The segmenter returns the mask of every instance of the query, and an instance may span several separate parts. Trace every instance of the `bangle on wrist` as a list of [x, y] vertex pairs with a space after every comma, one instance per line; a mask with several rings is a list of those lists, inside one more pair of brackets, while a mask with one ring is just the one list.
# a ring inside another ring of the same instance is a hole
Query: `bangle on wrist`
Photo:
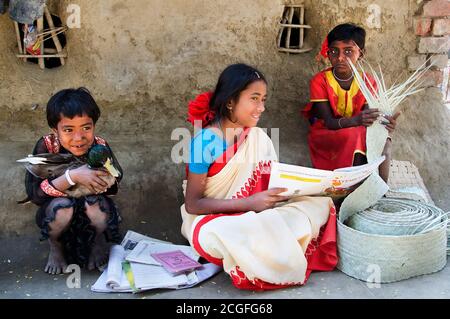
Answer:
[[69, 169], [68, 168], [65, 172], [65, 177], [68, 183], [72, 186], [76, 185], [76, 184], [71, 178], [69, 173]]
[[340, 118], [339, 118], [338, 122], [339, 128], [343, 129], [341, 128], [343, 128], [341, 124], [341, 120], [345, 119], [342, 117]]

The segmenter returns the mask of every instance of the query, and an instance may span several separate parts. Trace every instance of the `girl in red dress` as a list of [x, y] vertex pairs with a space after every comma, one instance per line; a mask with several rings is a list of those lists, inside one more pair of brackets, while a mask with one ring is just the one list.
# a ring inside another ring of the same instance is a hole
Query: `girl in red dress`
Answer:
[[[349, 58], [354, 65], [365, 53], [365, 39], [366, 33], [364, 29], [353, 24], [342, 24], [335, 27], [327, 36], [322, 47], [321, 54], [329, 59], [332, 66], [320, 72], [313, 77], [310, 83], [310, 101], [302, 113], [307, 117], [311, 125], [308, 140], [312, 164], [316, 168], [329, 170], [356, 165], [361, 165], [367, 162], [365, 155], [366, 149], [366, 128], [376, 121], [381, 114], [377, 109], [369, 109], [366, 101], [347, 61]], [[380, 176], [387, 182], [391, 153], [391, 138], [388, 138], [383, 154], [387, 158], [380, 166]], [[386, 127], [390, 133], [395, 129], [396, 120], [400, 113], [398, 112], [392, 116], [384, 116], [388, 122]], [[376, 90], [376, 84], [373, 78], [366, 74], [363, 78]]]

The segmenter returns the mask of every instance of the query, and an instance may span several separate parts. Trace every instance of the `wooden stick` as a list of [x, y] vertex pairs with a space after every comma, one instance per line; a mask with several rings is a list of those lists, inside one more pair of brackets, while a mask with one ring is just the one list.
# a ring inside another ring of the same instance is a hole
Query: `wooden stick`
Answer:
[[[18, 45], [19, 53], [24, 53], [23, 49], [22, 48], [22, 41], [20, 36], [20, 32], [18, 22], [14, 21], [14, 23], [16, 35]], [[23, 61], [26, 62], [26, 60], [24, 57]]]
[[[37, 31], [38, 33], [42, 32], [44, 23], [43, 18], [43, 17], [37, 19]], [[45, 69], [45, 64], [44, 57], [42, 56], [34, 56], [39, 58], [39, 65], [41, 69]], [[41, 36], [38, 37], [40, 44], [41, 48], [41, 52], [44, 53], [45, 48], [44, 47], [43, 37]]]
[[67, 57], [67, 53], [61, 53], [57, 54], [44, 54], [38, 55], [20, 54], [16, 54], [16, 57], [21, 58], [25, 58], [23, 57], [30, 58], [40, 58], [38, 59], [45, 58], [61, 58], [61, 57], [65, 58]]
[[299, 28], [311, 29], [312, 27], [309, 25], [302, 25], [286, 24], [280, 24], [281, 27]]
[[[280, 48], [281, 46], [281, 41], [282, 35], [284, 31], [285, 27], [280, 26], [280, 29], [277, 38], [277, 47]], [[288, 22], [288, 18], [289, 12], [288, 8], [285, 7], [284, 10], [282, 19], [280, 23], [284, 23]]]
[[[28, 32], [28, 26], [27, 24], [23, 26], [26, 28], [23, 31], [23, 40], [22, 45], [23, 43], [23, 48], [22, 50], [23, 54], [27, 54], [26, 46], [25, 41], [25, 37], [27, 36]], [[23, 58], [24, 62], [28, 61], [27, 60], [27, 58]]]
[[[300, 28], [299, 46], [301, 48], [303, 47], [304, 41], [304, 28]], [[304, 24], [304, 7], [300, 7], [300, 11], [299, 24], [302, 25]]]
[[58, 28], [43, 30], [44, 31], [36, 35], [40, 36], [44, 36], [50, 34], [54, 32], [61, 32], [66, 31], [67, 28], [63, 27], [58, 27]]
[[301, 53], [308, 52], [312, 50], [312, 48], [295, 49], [285, 48], [279, 48], [278, 50], [282, 52], [295, 53]]
[[[56, 49], [58, 53], [62, 52], [62, 46], [56, 33], [53, 29], [55, 28], [53, 20], [51, 15], [46, 5], [44, 8], [44, 10], [47, 21], [48, 24], [51, 30], [50, 30]], [[61, 65], [65, 65], [65, 62], [64, 57], [60, 57], [60, 59]]]
[[290, 46], [290, 45], [291, 27], [293, 15], [294, 15], [294, 7], [290, 7], [289, 10], [289, 15], [288, 24], [284, 25], [283, 24], [280, 26], [285, 26], [289, 29], [287, 29], [287, 34], [285, 44], [285, 48], [289, 48]]
[[[50, 36], [46, 35], [46, 37], [45, 35], [43, 41], [45, 41], [54, 37], [51, 35]], [[61, 33], [65, 32], [65, 30], [61, 30], [55, 33], [55, 35], [57, 35]]]
[[19, 51], [20, 53], [24, 52], [22, 50], [22, 46], [20, 34], [18, 23], [15, 20], [14, 23], [16, 34], [16, 36], [18, 44]]

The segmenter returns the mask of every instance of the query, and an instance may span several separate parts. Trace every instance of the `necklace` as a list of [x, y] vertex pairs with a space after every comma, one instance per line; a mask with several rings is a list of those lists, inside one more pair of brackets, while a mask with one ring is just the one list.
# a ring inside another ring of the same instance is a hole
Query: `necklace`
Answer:
[[333, 75], [334, 76], [336, 80], [343, 82], [349, 81], [349, 80], [353, 79], [354, 75], [353, 74], [353, 72], [350, 77], [346, 79], [342, 79], [338, 77], [335, 73], [335, 69], [333, 67], [332, 71]]

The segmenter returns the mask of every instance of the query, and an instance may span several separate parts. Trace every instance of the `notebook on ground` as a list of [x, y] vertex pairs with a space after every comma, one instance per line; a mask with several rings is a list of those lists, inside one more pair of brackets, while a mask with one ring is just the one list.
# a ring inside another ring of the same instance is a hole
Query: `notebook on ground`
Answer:
[[185, 272], [191, 271], [202, 266], [202, 265], [182, 252], [181, 250], [175, 250], [173, 251], [154, 253], [150, 255], [157, 261], [169, 272], [174, 275], [179, 274]]

